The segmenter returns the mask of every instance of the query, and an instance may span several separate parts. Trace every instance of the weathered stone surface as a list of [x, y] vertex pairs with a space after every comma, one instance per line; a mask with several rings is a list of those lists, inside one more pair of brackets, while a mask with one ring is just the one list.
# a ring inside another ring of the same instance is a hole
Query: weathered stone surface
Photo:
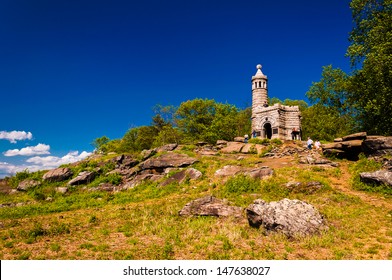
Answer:
[[386, 170], [377, 170], [379, 171], [371, 172], [366, 172], [360, 173], [360, 180], [365, 183], [370, 184], [374, 184], [378, 185], [383, 184], [390, 186], [392, 186], [392, 171]]
[[218, 152], [210, 149], [203, 149], [196, 151], [199, 155], [208, 156], [214, 156], [218, 155]]
[[223, 153], [240, 153], [245, 144], [240, 142], [228, 142], [226, 147], [222, 148], [221, 151]]
[[263, 179], [272, 175], [273, 175], [274, 172], [273, 169], [272, 169], [268, 167], [262, 167], [260, 168], [256, 168], [248, 170], [245, 171], [244, 174], [256, 179]]
[[244, 145], [241, 150], [241, 153], [243, 153], [247, 154], [252, 153], [257, 154], [258, 152], [257, 148], [256, 150], [256, 146], [257, 145], [248, 143]]
[[245, 138], [243, 137], [235, 137], [234, 140], [234, 142], [242, 142], [242, 144], [245, 140]]
[[217, 146], [221, 145], [225, 145], [223, 146], [227, 145], [228, 141], [224, 140], [217, 140], [216, 144]]
[[258, 227], [263, 226], [268, 232], [273, 231], [282, 233], [289, 237], [304, 236], [315, 234], [327, 229], [327, 227], [323, 218], [313, 206], [305, 202], [298, 200], [294, 200], [284, 199], [280, 201], [267, 203], [260, 199], [258, 199], [246, 209], [247, 216], [249, 224], [254, 227]]
[[188, 179], [194, 180], [199, 179], [202, 175], [202, 173], [196, 169], [192, 168], [188, 168], [190, 169], [184, 169], [179, 172], [176, 173], [172, 176], [160, 184], [160, 186], [165, 186], [171, 183], [175, 182], [182, 183]]
[[18, 184], [17, 189], [19, 191], [26, 191], [31, 188], [33, 188], [40, 185], [41, 183], [38, 181], [30, 179], [25, 179], [27, 180], [24, 180]]
[[230, 216], [238, 218], [242, 218], [243, 209], [240, 207], [226, 205], [228, 204], [223, 201], [212, 196], [205, 196], [207, 197], [200, 198], [190, 202], [183, 207], [183, 209], [179, 211], [179, 215], [184, 216], [205, 216], [226, 217], [230, 217]]
[[127, 168], [131, 168], [135, 166], [139, 163], [139, 161], [130, 156], [124, 156], [124, 159], [122, 161], [120, 166], [122, 169]]
[[387, 160], [385, 163], [384, 161], [383, 168], [387, 170], [392, 171], [392, 159], [389, 159], [391, 160]]
[[365, 139], [362, 144], [362, 150], [368, 155], [381, 155], [392, 154], [392, 136], [388, 136], [390, 137], [381, 137], [375, 138]]
[[321, 147], [323, 149], [342, 149], [343, 146], [342, 146], [341, 142], [333, 142], [335, 143], [322, 144]]
[[151, 149], [149, 150], [143, 150], [141, 153], [141, 157], [142, 155], [143, 160], [145, 160], [151, 157], [157, 153], [156, 150], [157, 149]]
[[227, 165], [222, 168], [215, 171], [215, 176], [224, 177], [226, 177], [233, 176], [242, 172], [243, 168], [240, 166]]
[[156, 149], [157, 152], [170, 151], [172, 151], [176, 149], [178, 145], [179, 144], [174, 143], [172, 144], [167, 144]]
[[194, 164], [198, 160], [187, 155], [170, 152], [167, 153], [155, 158], [151, 158], [142, 163], [141, 164], [141, 168], [144, 169], [153, 169], [162, 170], [162, 172], [165, 168], [172, 167], [185, 167]]
[[71, 169], [67, 168], [58, 168], [49, 171], [43, 175], [43, 179], [46, 181], [53, 182], [58, 182], [66, 180], [70, 178], [73, 174]]
[[130, 189], [135, 187], [146, 181], [150, 181], [155, 182], [160, 180], [164, 178], [164, 175], [155, 174], [151, 173], [142, 173], [144, 174], [139, 174], [130, 179], [123, 184], [121, 185], [120, 189]]
[[273, 174], [273, 170], [271, 168], [267, 167], [259, 167], [255, 168], [247, 167], [235, 166], [231, 165], [227, 165], [220, 169], [219, 169], [215, 172], [215, 176], [222, 177], [229, 177], [241, 174], [247, 175], [253, 178], [262, 179]]
[[342, 147], [344, 150], [349, 149], [351, 149], [357, 147], [361, 147], [362, 145], [363, 140], [351, 140], [349, 141], [345, 141], [341, 142]]
[[68, 182], [68, 185], [76, 185], [87, 184], [93, 181], [95, 177], [95, 173], [93, 172], [87, 171], [83, 171], [79, 173], [77, 177], [74, 178]]
[[366, 138], [367, 137], [367, 133], [365, 132], [358, 132], [360, 133], [356, 133], [352, 134], [342, 137], [342, 141], [358, 140], [362, 140]]

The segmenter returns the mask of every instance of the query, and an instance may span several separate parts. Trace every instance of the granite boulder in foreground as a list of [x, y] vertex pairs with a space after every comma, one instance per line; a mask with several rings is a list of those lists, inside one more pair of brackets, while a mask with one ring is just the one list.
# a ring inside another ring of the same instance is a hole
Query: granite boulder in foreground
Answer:
[[322, 231], [328, 229], [323, 218], [313, 206], [305, 202], [298, 200], [291, 200], [286, 198], [280, 201], [268, 203], [260, 199], [254, 201], [254, 203], [248, 206], [246, 210], [248, 221], [251, 226], [259, 228], [261, 225], [268, 232], [280, 232], [289, 237], [307, 236], [320, 233]]

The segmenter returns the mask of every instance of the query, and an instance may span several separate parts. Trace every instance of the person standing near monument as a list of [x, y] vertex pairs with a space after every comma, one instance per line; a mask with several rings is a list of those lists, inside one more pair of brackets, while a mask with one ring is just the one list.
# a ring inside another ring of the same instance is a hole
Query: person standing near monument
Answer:
[[308, 137], [307, 143], [307, 147], [310, 151], [312, 149], [313, 141], [310, 137]]
[[316, 150], [319, 150], [321, 145], [320, 141], [318, 140], [317, 139], [314, 145]]

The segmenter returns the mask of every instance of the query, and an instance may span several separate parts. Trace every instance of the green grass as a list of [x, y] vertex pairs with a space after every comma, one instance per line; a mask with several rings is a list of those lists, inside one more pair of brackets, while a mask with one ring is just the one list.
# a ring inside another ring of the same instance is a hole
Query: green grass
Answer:
[[[43, 184], [30, 191], [13, 195], [0, 195], [0, 202], [25, 203], [19, 207], [0, 207], [0, 243], [2, 259], [189, 259], [379, 259], [392, 258], [392, 223], [391, 198], [386, 197], [383, 201], [387, 207], [370, 205], [358, 197], [335, 189], [333, 182], [344, 177], [345, 168], [327, 168], [295, 166], [275, 169], [274, 175], [262, 180], [257, 180], [241, 175], [226, 179], [217, 178], [213, 175], [217, 169], [229, 164], [251, 167], [265, 160], [255, 155], [249, 155], [240, 161], [231, 155], [227, 156], [201, 157], [193, 167], [203, 172], [203, 179], [181, 184], [173, 183], [161, 188], [158, 182], [145, 182], [132, 189], [113, 193], [97, 191], [92, 192], [80, 187], [72, 187], [67, 194], [59, 194], [53, 189], [63, 184]], [[318, 235], [294, 239], [290, 239], [279, 233], [267, 234], [266, 230], [251, 228], [245, 219], [205, 217], [182, 217], [177, 214], [191, 200], [212, 194], [219, 198], [228, 200], [231, 204], [245, 208], [257, 198], [269, 201], [276, 201], [285, 198], [300, 199], [314, 205], [326, 219], [329, 230]], [[322, 187], [312, 194], [304, 189], [294, 191], [286, 187], [287, 182], [306, 182], [319, 181]], [[378, 167], [373, 163], [362, 160], [351, 166], [353, 177], [361, 171]], [[95, 167], [96, 163], [84, 163], [80, 170]], [[110, 163], [106, 163], [107, 170], [114, 168]], [[95, 184], [102, 179], [102, 175], [97, 177]], [[43, 195], [46, 199], [40, 199], [39, 194]], [[46, 201], [47, 197], [51, 197], [52, 201]]]

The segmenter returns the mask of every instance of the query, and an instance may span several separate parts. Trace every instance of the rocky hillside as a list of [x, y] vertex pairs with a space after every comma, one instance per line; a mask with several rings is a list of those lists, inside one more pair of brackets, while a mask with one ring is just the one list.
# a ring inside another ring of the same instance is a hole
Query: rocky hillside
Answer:
[[[44, 172], [18, 174], [6, 183], [1, 181], [2, 193], [0, 203], [2, 259], [101, 259], [328, 259], [392, 259], [392, 217], [390, 139], [354, 135], [335, 143], [323, 145], [323, 151], [307, 150], [304, 143], [299, 141], [254, 143], [244, 143], [241, 138], [232, 142], [218, 141], [216, 145], [201, 143], [194, 145], [181, 145], [171, 144], [136, 155], [124, 154], [95, 154], [87, 160]], [[339, 148], [351, 157], [352, 153], [347, 153], [349, 145], [358, 152], [359, 143], [347, 145], [358, 139], [365, 148], [370, 159], [360, 156], [358, 161], [327, 158], [323, 155]]]

